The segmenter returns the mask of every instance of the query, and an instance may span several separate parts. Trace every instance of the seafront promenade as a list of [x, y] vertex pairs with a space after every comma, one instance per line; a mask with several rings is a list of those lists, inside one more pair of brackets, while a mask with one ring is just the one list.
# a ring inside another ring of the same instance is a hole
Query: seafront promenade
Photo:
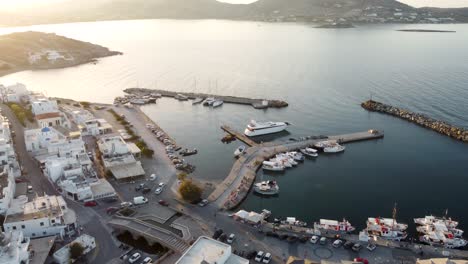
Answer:
[[[228, 210], [236, 208], [247, 196], [256, 176], [257, 171], [265, 160], [279, 153], [292, 151], [311, 146], [318, 142], [327, 140], [330, 141], [335, 141], [339, 143], [348, 143], [367, 140], [384, 138], [384, 133], [376, 130], [369, 130], [369, 131], [347, 134], [331, 136], [319, 139], [315, 138], [301, 140], [297, 141], [274, 143], [273, 142], [258, 144], [252, 144], [252, 146], [246, 149], [245, 153], [235, 162], [230, 172], [223, 182], [214, 190], [208, 198], [209, 201], [214, 202], [222, 209]], [[235, 136], [241, 134], [230, 129], [228, 133]], [[222, 126], [222, 130], [226, 130], [226, 126]], [[244, 139], [241, 136], [240, 140]]]

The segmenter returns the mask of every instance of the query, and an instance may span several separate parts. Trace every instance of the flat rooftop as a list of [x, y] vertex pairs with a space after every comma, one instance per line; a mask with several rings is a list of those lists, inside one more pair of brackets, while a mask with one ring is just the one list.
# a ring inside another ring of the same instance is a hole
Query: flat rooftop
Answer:
[[197, 240], [182, 256], [175, 264], [191, 264], [195, 263], [218, 264], [247, 264], [250, 262], [248, 260], [240, 257], [232, 253], [231, 246], [207, 237], [201, 235]]

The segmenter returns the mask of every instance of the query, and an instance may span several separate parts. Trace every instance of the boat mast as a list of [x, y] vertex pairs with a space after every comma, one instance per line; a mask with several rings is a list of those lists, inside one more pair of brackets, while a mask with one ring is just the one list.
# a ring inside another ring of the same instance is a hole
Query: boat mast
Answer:
[[394, 230], [395, 223], [396, 221], [397, 207], [397, 203], [395, 203], [394, 206], [392, 216], [393, 214], [393, 220], [392, 229]]

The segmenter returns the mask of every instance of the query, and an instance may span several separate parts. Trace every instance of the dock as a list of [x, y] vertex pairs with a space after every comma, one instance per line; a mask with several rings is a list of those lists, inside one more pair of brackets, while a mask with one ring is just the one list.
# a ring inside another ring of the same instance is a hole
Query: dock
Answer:
[[249, 105], [257, 109], [274, 108], [280, 108], [287, 107], [288, 103], [284, 101], [280, 100], [264, 99], [259, 99], [243, 97], [210, 94], [190, 92], [177, 92], [157, 89], [137, 88], [129, 88], [124, 90], [125, 93], [130, 94], [143, 96], [153, 94], [160, 94], [164, 97], [174, 97], [178, 94], [182, 94], [190, 99], [200, 98], [204, 98], [213, 97], [222, 100], [226, 103], [238, 104]]
[[320, 141], [335, 141], [339, 143], [349, 143], [362, 141], [379, 139], [384, 137], [384, 131], [370, 130], [362, 132], [322, 137], [323, 138], [310, 137], [306, 137], [302, 140], [298, 141], [258, 144], [257, 143], [250, 145], [246, 142], [252, 141], [240, 133], [227, 126], [221, 126], [222, 129], [250, 146], [246, 151], [234, 164], [230, 172], [223, 182], [222, 181], [208, 198], [209, 201], [214, 202], [222, 209], [229, 210], [236, 208], [247, 196], [255, 180], [257, 172], [264, 161], [279, 153], [296, 150], [311, 146]]
[[258, 143], [255, 142], [248, 137], [246, 136], [242, 133], [236, 130], [235, 130], [229, 126], [225, 125], [222, 125], [221, 128], [223, 130], [227, 133], [235, 137], [239, 140], [243, 142], [247, 145], [251, 147], [256, 146], [258, 146]]

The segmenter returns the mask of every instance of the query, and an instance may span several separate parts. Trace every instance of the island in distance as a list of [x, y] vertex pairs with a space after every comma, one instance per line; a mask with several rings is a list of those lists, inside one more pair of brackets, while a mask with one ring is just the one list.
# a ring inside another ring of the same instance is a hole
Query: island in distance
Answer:
[[123, 54], [120, 52], [112, 51], [107, 48], [98, 45], [69, 38], [50, 33], [29, 31], [25, 32], [14, 33], [0, 36], [0, 76], [23, 70], [37, 70], [69, 67], [92, 62], [96, 62], [98, 58]]

